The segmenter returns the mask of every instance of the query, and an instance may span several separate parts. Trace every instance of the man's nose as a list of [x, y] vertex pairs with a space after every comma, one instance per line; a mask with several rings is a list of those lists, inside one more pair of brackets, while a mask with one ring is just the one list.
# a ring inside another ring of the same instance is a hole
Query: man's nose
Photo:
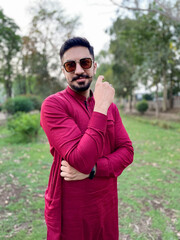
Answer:
[[76, 63], [75, 75], [76, 74], [81, 74], [85, 71], [84, 70], [81, 66], [80, 63]]

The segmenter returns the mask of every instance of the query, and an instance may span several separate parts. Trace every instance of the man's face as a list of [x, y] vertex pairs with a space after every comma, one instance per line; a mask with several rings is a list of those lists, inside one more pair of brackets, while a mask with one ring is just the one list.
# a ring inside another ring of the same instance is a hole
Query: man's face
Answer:
[[80, 59], [89, 58], [93, 59], [88, 49], [89, 48], [79, 46], [77, 47], [73, 47], [67, 50], [64, 54], [62, 60], [62, 64], [66, 63], [68, 61], [75, 61], [76, 63], [76, 67], [74, 71], [75, 72], [68, 72], [63, 68], [63, 72], [66, 78], [67, 82], [71, 88], [77, 92], [81, 93], [86, 92], [89, 88], [91, 84], [93, 77], [96, 72], [97, 64], [93, 62], [92, 61], [92, 66], [88, 69], [84, 69], [80, 64]]

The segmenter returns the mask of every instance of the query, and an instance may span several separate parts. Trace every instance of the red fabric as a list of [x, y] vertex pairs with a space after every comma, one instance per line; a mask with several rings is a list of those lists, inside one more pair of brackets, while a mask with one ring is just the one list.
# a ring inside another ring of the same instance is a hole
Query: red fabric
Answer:
[[[45, 216], [47, 227], [47, 240], [118, 240], [118, 211], [117, 188], [117, 178], [122, 172], [133, 160], [133, 149], [132, 144], [122, 123], [117, 107], [113, 103], [109, 108], [107, 116], [97, 112], [93, 112], [94, 106], [94, 100], [93, 96], [88, 99], [87, 104], [85, 104], [85, 98], [68, 88], [63, 91], [50, 96], [43, 102], [41, 112], [41, 125], [45, 132], [49, 141], [51, 154], [55, 157], [51, 169], [48, 186], [45, 195]], [[60, 177], [60, 168], [62, 159], [67, 160], [71, 166], [84, 173], [90, 173], [94, 165], [97, 164], [97, 170], [96, 175], [93, 180], [87, 179], [80, 181], [73, 181], [69, 182], [64, 180]]]

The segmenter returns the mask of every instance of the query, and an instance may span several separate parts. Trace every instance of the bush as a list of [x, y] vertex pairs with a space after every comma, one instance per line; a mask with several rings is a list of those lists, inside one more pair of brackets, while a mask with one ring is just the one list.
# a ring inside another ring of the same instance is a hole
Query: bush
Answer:
[[143, 100], [141, 101], [136, 105], [136, 109], [142, 114], [143, 114], [147, 111], [148, 107], [148, 105], [147, 101]]
[[144, 100], [151, 101], [153, 100], [153, 96], [150, 94], [144, 94], [143, 97]]
[[4, 109], [10, 114], [14, 114], [18, 112], [29, 112], [34, 109], [33, 104], [33, 103], [30, 98], [28, 98], [25, 96], [18, 96], [14, 98], [10, 98], [8, 99], [7, 100], [4, 105], [3, 108]]
[[33, 109], [40, 110], [41, 109], [42, 99], [39, 97], [35, 95], [27, 95], [28, 98], [32, 101], [33, 105]]
[[16, 114], [12, 117], [12, 118], [8, 120], [8, 129], [11, 131], [13, 138], [14, 136], [13, 141], [15, 140], [15, 142], [30, 142], [34, 140], [38, 137], [38, 133], [40, 128], [40, 114], [20, 113], [20, 112]]

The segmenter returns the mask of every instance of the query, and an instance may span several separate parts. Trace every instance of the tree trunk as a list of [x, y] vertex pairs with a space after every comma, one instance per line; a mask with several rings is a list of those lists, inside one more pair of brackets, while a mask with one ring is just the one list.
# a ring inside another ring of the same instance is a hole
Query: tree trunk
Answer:
[[133, 109], [136, 109], [136, 95], [134, 94], [133, 93], [132, 100]]
[[7, 97], [7, 98], [11, 98], [12, 96], [12, 88], [11, 73], [11, 67], [9, 59], [7, 59], [7, 63], [6, 74], [4, 72], [4, 84]]
[[159, 116], [159, 110], [158, 97], [158, 83], [156, 86], [155, 99], [155, 101], [156, 105], [155, 103], [156, 115], [157, 119]]
[[32, 87], [31, 80], [32, 82], [32, 77], [30, 78], [31, 77], [27, 77], [26, 79], [28, 87], [28, 90], [30, 94], [34, 93], [32, 91]]
[[5, 89], [7, 97], [7, 98], [11, 98], [12, 96], [12, 82], [8, 79], [6, 80], [5, 81]]
[[164, 69], [163, 74], [163, 112], [166, 112], [167, 110], [167, 84], [166, 73]]
[[128, 97], [128, 104], [129, 112], [132, 113], [132, 96], [130, 94]]
[[173, 92], [173, 85], [172, 74], [170, 77], [170, 90], [169, 94], [170, 92], [169, 97], [170, 109], [173, 109], [174, 105]]

